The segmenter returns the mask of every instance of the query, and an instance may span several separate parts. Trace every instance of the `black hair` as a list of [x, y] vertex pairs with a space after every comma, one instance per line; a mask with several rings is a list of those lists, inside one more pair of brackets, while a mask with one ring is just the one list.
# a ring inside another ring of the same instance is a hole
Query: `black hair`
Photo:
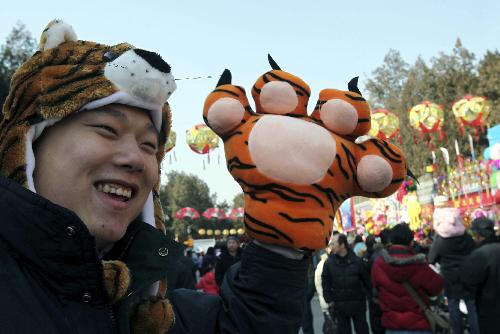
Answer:
[[341, 233], [337, 230], [334, 230], [331, 235], [333, 236]]
[[337, 241], [340, 247], [340, 245], [344, 244], [346, 249], [348, 250], [349, 248], [349, 244], [347, 238], [348, 237], [344, 234], [339, 234]]
[[208, 247], [206, 254], [207, 255], [214, 255], [215, 257], [215, 251], [214, 247], [210, 246], [211, 247]]
[[363, 241], [363, 240], [362, 236], [358, 234], [359, 235], [356, 235], [354, 239], [354, 243], [364, 242]]
[[376, 242], [376, 237], [377, 236], [369, 234], [371, 235], [368, 235], [365, 241], [366, 247], [367, 247], [367, 251], [371, 252], [373, 249], [373, 247]]
[[402, 223], [395, 225], [390, 231], [390, 239], [392, 244], [408, 246], [410, 245], [413, 239], [413, 234], [408, 225], [409, 224], [403, 223]]
[[380, 233], [380, 236], [381, 242], [384, 246], [388, 245], [390, 242], [390, 229], [386, 228], [387, 229], [383, 229]]

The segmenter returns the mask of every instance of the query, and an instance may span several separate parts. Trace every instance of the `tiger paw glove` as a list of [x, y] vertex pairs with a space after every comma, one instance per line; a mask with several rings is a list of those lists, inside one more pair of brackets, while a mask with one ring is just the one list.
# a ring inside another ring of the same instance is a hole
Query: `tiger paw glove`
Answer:
[[244, 88], [231, 84], [231, 72], [225, 70], [214, 91], [210, 93], [205, 102], [203, 113], [206, 124], [223, 139], [228, 171], [242, 188], [244, 193], [245, 211], [244, 222], [247, 234], [263, 242], [312, 251], [324, 248], [328, 243], [335, 213], [343, 201], [355, 195], [370, 197], [385, 197], [395, 192], [403, 181], [406, 174], [406, 161], [400, 149], [384, 141], [373, 138], [358, 144], [354, 142], [357, 137], [364, 135], [370, 130], [370, 108], [357, 87], [357, 77], [349, 82], [348, 91], [325, 89], [320, 92], [318, 101], [311, 115], [307, 115], [307, 104], [311, 93], [308, 85], [301, 79], [280, 69], [269, 55], [272, 70], [259, 77], [252, 89], [252, 96], [255, 102], [256, 112], [251, 109]]

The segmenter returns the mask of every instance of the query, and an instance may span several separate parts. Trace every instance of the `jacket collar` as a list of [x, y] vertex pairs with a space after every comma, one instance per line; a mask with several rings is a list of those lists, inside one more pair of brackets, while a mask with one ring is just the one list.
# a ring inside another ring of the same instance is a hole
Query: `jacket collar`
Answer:
[[411, 247], [407, 246], [396, 245], [392, 245], [389, 249], [381, 249], [380, 253], [386, 263], [396, 265], [405, 265], [419, 263], [425, 263], [426, 259], [425, 254], [417, 254]]
[[[78, 300], [87, 299], [90, 294], [92, 303], [101, 304], [106, 302], [102, 264], [96, 249], [95, 237], [91, 236], [86, 226], [75, 213], [48, 200], [24, 188], [14, 181], [0, 175], [0, 211], [2, 215], [0, 233], [0, 247], [5, 246], [33, 275], [57, 293], [69, 299]], [[137, 276], [150, 277], [163, 277], [167, 274], [166, 267], [174, 268], [173, 264], [182, 251], [182, 246], [168, 239], [157, 230], [143, 222], [137, 221], [130, 225], [124, 237], [105, 255], [105, 259], [119, 259], [124, 261], [131, 270], [137, 268]], [[168, 275], [174, 275], [173, 270]], [[141, 248], [138, 252], [134, 248]], [[147, 265], [144, 265], [147, 258]]]
[[41, 281], [60, 294], [71, 299], [82, 299], [90, 300], [95, 303], [103, 303], [105, 294], [102, 273], [102, 265], [97, 253], [95, 240], [81, 220], [71, 211], [52, 203], [46, 199], [24, 188], [14, 181], [4, 177], [0, 177], [0, 211], [2, 215], [2, 221], [0, 231], [0, 238], [16, 259]]

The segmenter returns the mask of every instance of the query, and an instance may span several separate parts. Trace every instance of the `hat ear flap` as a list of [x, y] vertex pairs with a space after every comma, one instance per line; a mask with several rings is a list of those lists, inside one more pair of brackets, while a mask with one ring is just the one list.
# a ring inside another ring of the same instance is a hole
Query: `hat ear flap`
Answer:
[[43, 51], [54, 48], [65, 42], [72, 41], [77, 41], [77, 36], [71, 25], [68, 24], [60, 20], [55, 19], [49, 23], [42, 33], [39, 44], [39, 50]]

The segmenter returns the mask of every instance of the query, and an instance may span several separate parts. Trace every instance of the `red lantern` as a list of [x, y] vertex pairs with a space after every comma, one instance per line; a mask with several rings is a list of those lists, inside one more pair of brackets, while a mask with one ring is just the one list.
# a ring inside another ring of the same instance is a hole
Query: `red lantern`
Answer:
[[414, 106], [408, 111], [409, 115], [409, 120], [411, 128], [412, 127], [420, 133], [421, 140], [424, 134], [430, 139], [432, 133], [437, 132], [439, 135], [440, 140], [442, 140], [444, 135], [442, 129], [444, 122], [444, 113], [443, 108], [439, 105], [429, 101], [424, 101], [419, 104]]
[[[371, 114], [371, 128], [369, 134], [371, 136], [376, 137], [382, 140], [388, 141], [394, 138], [398, 134], [400, 129], [400, 125], [398, 116], [390, 112], [386, 109], [375, 109]], [[398, 135], [400, 143], [402, 138]]]
[[485, 97], [466, 95], [461, 99], [453, 103], [452, 108], [453, 113], [460, 128], [461, 135], [463, 136], [464, 132], [464, 126], [473, 127], [474, 129], [474, 135], [477, 140], [479, 128], [484, 133], [485, 124], [490, 113], [490, 105]]

